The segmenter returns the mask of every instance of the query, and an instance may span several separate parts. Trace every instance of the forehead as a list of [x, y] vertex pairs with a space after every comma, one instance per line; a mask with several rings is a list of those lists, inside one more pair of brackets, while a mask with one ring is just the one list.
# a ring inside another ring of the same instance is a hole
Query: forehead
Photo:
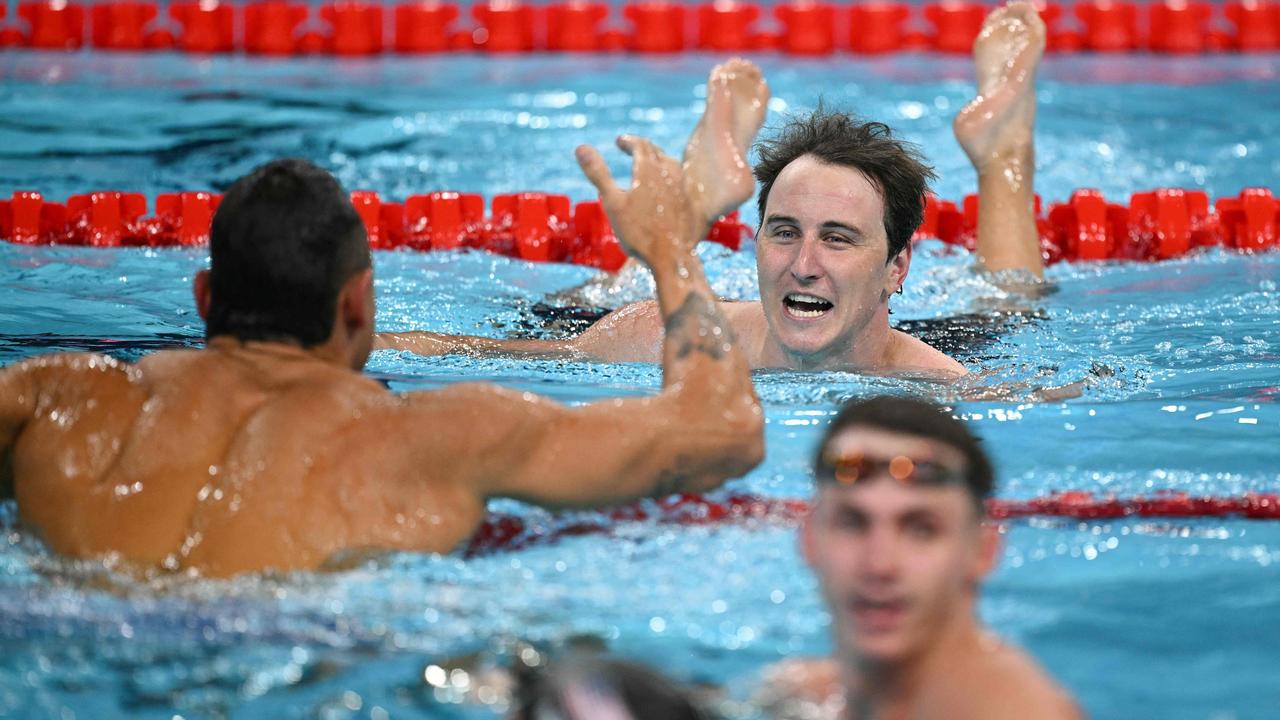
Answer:
[[[956, 484], [937, 486], [916, 486], [900, 483], [888, 478], [876, 478], [845, 486], [834, 483], [824, 483], [819, 487], [818, 498], [821, 503], [856, 506], [866, 511], [889, 514], [897, 514], [925, 510], [947, 515], [968, 516], [973, 506], [967, 486]], [[917, 461], [928, 461], [959, 469], [967, 466], [963, 454], [950, 445], [926, 438], [863, 426], [853, 426], [840, 431], [828, 444], [826, 453], [834, 457], [860, 455], [871, 458], [888, 459], [902, 455]]]
[[829, 221], [836, 221], [855, 226], [866, 232], [882, 225], [884, 206], [880, 191], [870, 179], [857, 169], [823, 162], [811, 155], [804, 155], [788, 164], [778, 175], [769, 193], [765, 210], [766, 215], [785, 215], [816, 224]]
[[923, 513], [961, 523], [975, 522], [979, 519], [967, 490], [961, 485], [925, 486], [908, 486], [886, 477], [859, 482], [849, 487], [835, 483], [824, 483], [819, 487], [816, 500], [819, 511], [831, 512], [846, 509], [886, 520]]

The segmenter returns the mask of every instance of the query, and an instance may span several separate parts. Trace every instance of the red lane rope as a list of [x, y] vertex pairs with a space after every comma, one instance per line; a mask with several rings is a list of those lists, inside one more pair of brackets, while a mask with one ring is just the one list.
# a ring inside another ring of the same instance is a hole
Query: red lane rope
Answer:
[[[434, 0], [402, 2], [393, 6], [349, 0], [332, 1], [314, 9], [300, 0], [261, 0], [238, 4], [216, 0], [178, 0], [167, 3], [167, 18], [156, 0], [85, 3], [58, 0], [20, 1], [16, 22], [0, 29], [0, 46], [76, 50], [87, 44], [103, 50], [161, 50], [175, 48], [192, 53], [244, 52], [263, 55], [328, 54], [354, 57], [384, 53], [431, 53], [452, 52], [521, 53], [530, 51], [672, 53], [687, 51], [779, 51], [794, 55], [821, 56], [843, 51], [867, 54], [925, 50], [968, 54], [990, 6], [969, 0], [948, 0], [920, 5], [878, 0], [850, 5], [819, 1], [767, 6], [732, 0], [696, 5], [659, 1], [626, 2], [618, 19], [608, 3], [574, 0], [537, 8], [514, 0], [491, 0], [470, 6], [469, 27], [456, 25], [463, 13], [459, 4]], [[1266, 52], [1280, 49], [1280, 14], [1274, 0], [1234, 0], [1219, 5], [1201, 0], [1158, 0], [1145, 5], [1127, 0], [1084, 0], [1071, 5], [1048, 1], [1038, 3], [1048, 31], [1049, 52], [1120, 52], [1143, 51], [1189, 54], [1220, 51]]]
[[[411, 196], [401, 203], [385, 201], [371, 191], [355, 191], [350, 198], [364, 222], [372, 249], [438, 250], [476, 248], [533, 261], [571, 262], [615, 271], [626, 258], [598, 201], [572, 203], [567, 196], [532, 192], [493, 196], [487, 216], [482, 195], [444, 191]], [[1035, 208], [1045, 263], [1108, 259], [1159, 260], [1179, 257], [1199, 247], [1218, 246], [1247, 252], [1268, 251], [1280, 245], [1280, 201], [1268, 188], [1248, 188], [1235, 197], [1224, 197], [1212, 202], [1204, 191], [1167, 188], [1131, 194], [1127, 204], [1110, 202], [1098, 190], [1082, 189], [1043, 212], [1038, 195]], [[155, 198], [153, 215], [147, 216], [148, 201], [142, 193], [105, 191], [71, 196], [65, 203], [48, 202], [39, 191], [18, 191], [8, 200], [0, 200], [0, 237], [14, 243], [96, 246], [198, 246], [207, 243], [211, 220], [222, 196], [208, 192], [165, 193]], [[978, 197], [970, 194], [957, 203], [930, 197], [917, 239], [934, 238], [972, 251], [976, 241]], [[708, 238], [735, 250], [754, 230], [739, 221], [736, 211], [716, 222]]]
[[[515, 549], [568, 537], [610, 533], [619, 523], [644, 521], [677, 525], [701, 525], [754, 521], [782, 524], [795, 523], [809, 511], [810, 503], [806, 500], [735, 494], [717, 500], [694, 494], [681, 494], [650, 503], [633, 504], [590, 517], [552, 526], [532, 525], [519, 516], [492, 514], [476, 533], [466, 550], [468, 555]], [[1084, 491], [1068, 491], [1028, 500], [990, 499], [987, 504], [990, 515], [997, 520], [1011, 520], [1035, 517], [1054, 517], [1088, 521], [1133, 518], [1241, 518], [1255, 520], [1280, 520], [1280, 494], [1249, 494], [1233, 497], [1192, 496], [1178, 491], [1135, 497], [1098, 496]]]

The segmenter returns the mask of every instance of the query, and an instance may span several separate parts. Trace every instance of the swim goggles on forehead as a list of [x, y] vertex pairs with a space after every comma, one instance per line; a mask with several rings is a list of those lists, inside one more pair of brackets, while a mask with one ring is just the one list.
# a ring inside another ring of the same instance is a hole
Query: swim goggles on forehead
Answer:
[[915, 460], [904, 455], [898, 455], [888, 459], [868, 456], [862, 453], [853, 453], [845, 455], [824, 454], [815, 475], [819, 481], [834, 482], [850, 487], [861, 480], [868, 480], [878, 477], [888, 477], [904, 485], [939, 485], [965, 482], [965, 473], [947, 465], [927, 460]]

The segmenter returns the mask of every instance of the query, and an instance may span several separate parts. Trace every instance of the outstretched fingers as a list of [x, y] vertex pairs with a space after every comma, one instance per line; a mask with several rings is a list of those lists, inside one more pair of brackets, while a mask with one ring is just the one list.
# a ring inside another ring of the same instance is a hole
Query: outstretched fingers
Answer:
[[580, 145], [575, 152], [576, 158], [585, 175], [597, 190], [602, 202], [612, 205], [622, 194], [611, 174], [605, 161], [598, 151], [588, 145]]

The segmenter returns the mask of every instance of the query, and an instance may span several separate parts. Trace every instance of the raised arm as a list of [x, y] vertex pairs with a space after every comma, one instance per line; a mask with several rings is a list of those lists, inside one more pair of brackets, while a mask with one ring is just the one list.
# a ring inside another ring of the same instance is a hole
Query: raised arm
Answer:
[[979, 211], [976, 252], [982, 266], [991, 271], [1022, 270], [1038, 278], [1043, 277], [1043, 265], [1034, 213], [1034, 124], [1036, 107], [1035, 75], [1045, 44], [1045, 28], [1033, 3], [1016, 1], [989, 14], [973, 49], [978, 82], [978, 97], [961, 110], [954, 122], [955, 136], [972, 162], [978, 176]]
[[611, 400], [570, 408], [536, 396], [488, 386], [461, 386], [413, 398], [421, 423], [441, 428], [433, 447], [457, 449], [450, 453], [454, 477], [463, 489], [486, 497], [507, 496], [556, 507], [596, 506], [681, 491], [704, 491], [755, 466], [763, 456], [763, 419], [744, 358], [735, 346], [730, 325], [722, 318], [693, 249], [704, 226], [683, 189], [681, 167], [651, 144], [638, 138], [621, 138], [618, 145], [634, 158], [632, 189], [623, 192], [614, 183], [601, 156], [587, 147], [577, 153], [584, 171], [599, 190], [605, 208], [625, 248], [653, 271], [658, 287], [658, 309], [666, 330], [663, 352], [664, 390], [649, 398]]
[[[715, 66], [708, 77], [706, 107], [684, 150], [682, 177], [693, 217], [704, 224], [697, 231], [697, 240], [705, 238], [713, 223], [751, 198], [755, 185], [746, 156], [767, 112], [769, 89], [758, 67], [746, 59], [734, 58]], [[430, 356], [456, 353], [569, 358], [609, 361], [651, 361], [657, 358], [663, 315], [652, 302], [641, 302], [617, 310], [574, 339], [560, 340], [495, 339], [422, 332], [381, 333], [375, 337], [375, 349], [393, 348]], [[590, 280], [587, 285], [608, 286], [623, 273]], [[566, 292], [571, 296], [581, 291], [584, 286]], [[633, 255], [627, 263], [644, 263]]]

